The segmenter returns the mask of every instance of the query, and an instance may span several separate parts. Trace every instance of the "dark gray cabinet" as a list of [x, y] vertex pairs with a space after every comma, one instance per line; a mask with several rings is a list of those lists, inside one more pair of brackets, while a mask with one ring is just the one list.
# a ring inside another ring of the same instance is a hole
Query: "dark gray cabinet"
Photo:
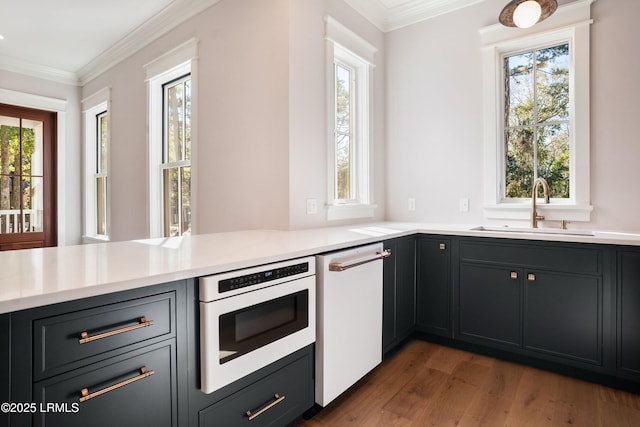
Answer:
[[391, 250], [391, 256], [385, 259], [383, 263], [383, 353], [387, 353], [406, 338], [412, 334], [415, 326], [416, 261], [415, 236], [408, 236], [395, 239], [391, 239], [384, 242], [384, 248]]
[[300, 417], [303, 412], [313, 406], [314, 400], [314, 384], [312, 380], [313, 365], [313, 345], [284, 358], [272, 366], [251, 375], [238, 384], [233, 384], [213, 396], [220, 399], [198, 412], [198, 427], [241, 426], [278, 427], [288, 425]]
[[38, 382], [34, 384], [34, 401], [45, 408], [49, 405], [63, 405], [63, 410], [39, 411], [34, 418], [34, 426], [68, 427], [105, 426], [164, 426], [168, 427], [177, 425], [177, 405], [175, 369], [175, 345], [171, 340], [129, 352], [124, 355], [116, 357]]
[[599, 366], [603, 365], [603, 251], [593, 244], [589, 246], [542, 242], [530, 242], [481, 239], [462, 239], [460, 243], [460, 273], [458, 291], [458, 318], [457, 335], [459, 339], [507, 350], [520, 350], [524, 354], [556, 361], [567, 360], [572, 363]]
[[[0, 403], [6, 402], [10, 402], [10, 349], [10, 314], [0, 314]], [[4, 426], [9, 424], [9, 418], [7, 413], [0, 411], [0, 425]]]
[[521, 270], [510, 268], [479, 264], [461, 264], [460, 269], [459, 304], [459, 335], [464, 338], [484, 340], [509, 346], [519, 347], [521, 343], [520, 321], [521, 313]]
[[447, 337], [451, 337], [451, 301], [452, 283], [451, 256], [453, 248], [451, 239], [440, 236], [420, 236], [417, 240], [417, 291], [416, 308], [417, 314], [416, 329], [421, 332]]
[[598, 365], [602, 365], [602, 279], [598, 276], [551, 272], [535, 269], [523, 277], [524, 288], [523, 341], [524, 348], [549, 355], [569, 358], [582, 362]]
[[616, 283], [617, 294], [616, 303], [617, 312], [616, 325], [616, 336], [617, 340], [616, 351], [616, 365], [618, 372], [625, 376], [640, 381], [640, 335], [639, 331], [640, 319], [640, 248], [619, 248], [616, 252], [616, 264], [617, 268]]
[[64, 426], [87, 425], [98, 426], [131, 425], [180, 426], [178, 372], [186, 370], [186, 359], [178, 356], [178, 347], [184, 346], [179, 329], [183, 328], [186, 296], [185, 281], [84, 299], [10, 313], [11, 402], [32, 402], [35, 406], [33, 413], [11, 413], [9, 419], [10, 426]]

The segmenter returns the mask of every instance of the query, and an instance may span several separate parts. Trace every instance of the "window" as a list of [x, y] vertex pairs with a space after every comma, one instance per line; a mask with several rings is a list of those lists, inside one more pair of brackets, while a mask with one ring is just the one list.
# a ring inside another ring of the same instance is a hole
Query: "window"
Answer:
[[105, 111], [96, 115], [97, 142], [96, 153], [97, 158], [96, 163], [95, 186], [96, 190], [95, 194], [96, 214], [96, 235], [108, 237], [107, 228], [107, 194], [108, 138], [108, 113]]
[[589, 43], [590, 1], [586, 0], [567, 7], [560, 7], [553, 17], [527, 30], [516, 30], [496, 25], [480, 30], [483, 41], [484, 139], [485, 154], [484, 159], [484, 210], [486, 218], [503, 219], [529, 219], [533, 180], [541, 176], [549, 183], [551, 202], [538, 207], [547, 220], [589, 221], [592, 208], [590, 204], [589, 159]]
[[507, 55], [504, 59], [504, 119], [505, 181], [503, 186], [505, 199], [531, 198], [532, 192], [532, 182], [539, 177], [545, 178], [549, 185], [551, 198], [570, 199], [570, 118], [569, 101], [570, 97], [569, 84], [570, 71], [569, 64], [569, 43], [563, 44]]
[[84, 233], [84, 240], [88, 242], [94, 240], [109, 240], [109, 196], [108, 183], [110, 134], [109, 129], [110, 88], [106, 88], [83, 100], [84, 114], [85, 163], [84, 168], [85, 172]]
[[163, 86], [163, 159], [161, 167], [163, 178], [163, 199], [164, 235], [169, 237], [191, 233], [191, 193], [190, 189], [191, 177], [190, 151], [191, 147], [191, 79], [189, 74], [164, 85]]
[[196, 140], [192, 131], [194, 127], [196, 73], [197, 41], [193, 39], [146, 65], [149, 89], [149, 155], [150, 237], [170, 237], [191, 234], [194, 227], [193, 216], [194, 184], [192, 180], [192, 155]]
[[373, 216], [375, 206], [371, 199], [371, 181], [372, 173], [370, 153], [372, 140], [370, 126], [371, 93], [370, 80], [375, 48], [328, 16], [326, 20], [327, 56], [327, 83], [328, 153], [328, 219], [343, 219]]

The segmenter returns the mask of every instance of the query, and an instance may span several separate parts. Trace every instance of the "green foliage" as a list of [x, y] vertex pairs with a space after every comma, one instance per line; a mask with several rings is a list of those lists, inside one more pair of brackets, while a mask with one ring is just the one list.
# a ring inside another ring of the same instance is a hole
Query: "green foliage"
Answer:
[[351, 189], [351, 140], [350, 135], [351, 131], [351, 115], [350, 70], [339, 65], [336, 68], [336, 136], [335, 158], [336, 176], [336, 198], [342, 200], [348, 200], [352, 198]]
[[506, 156], [505, 179], [505, 197], [510, 198], [531, 198], [533, 180], [538, 177], [546, 178], [553, 198], [568, 198], [570, 189], [569, 101], [569, 73], [568, 60], [569, 48], [568, 44], [561, 45], [515, 55], [505, 58], [505, 69], [507, 73], [505, 84], [505, 152]]
[[35, 133], [33, 129], [0, 124], [0, 209], [18, 209], [22, 206], [28, 209], [30, 205], [30, 177], [32, 170], [32, 158], [35, 151]]

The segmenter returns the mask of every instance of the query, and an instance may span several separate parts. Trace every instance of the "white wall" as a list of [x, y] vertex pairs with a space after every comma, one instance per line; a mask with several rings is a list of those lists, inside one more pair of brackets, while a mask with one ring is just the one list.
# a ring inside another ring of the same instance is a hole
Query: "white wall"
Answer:
[[[290, 104], [289, 108], [290, 126], [290, 160], [289, 171], [290, 228], [295, 229], [337, 225], [362, 221], [326, 221], [327, 185], [327, 157], [325, 63], [324, 17], [330, 15], [378, 49], [372, 74], [373, 95], [372, 104], [373, 148], [371, 154], [373, 158], [373, 203], [379, 204], [373, 217], [364, 221], [383, 220], [385, 203], [384, 192], [384, 82], [385, 74], [384, 51], [384, 34], [350, 7], [343, 0], [313, 1], [291, 0], [289, 49], [290, 55]], [[307, 215], [306, 210], [306, 199], [317, 199], [319, 213]]]
[[[223, 0], [85, 85], [82, 92], [85, 97], [106, 86], [112, 87], [111, 138], [111, 240], [142, 238], [148, 235], [146, 140], [147, 112], [143, 65], [192, 37], [198, 38], [197, 150], [194, 154], [193, 175], [197, 187], [194, 212], [197, 233], [203, 233], [260, 228], [293, 229], [327, 225], [324, 207], [326, 200], [326, 160], [324, 62], [324, 15], [331, 14], [367, 40], [383, 49], [383, 34], [340, 0], [313, 1], [285, 0]], [[383, 103], [384, 65], [379, 54], [380, 65], [374, 70], [375, 98], [375, 201], [380, 204], [375, 220], [384, 218], [384, 161], [383, 157], [384, 113]], [[306, 198], [318, 199], [319, 214], [306, 215]]]
[[[386, 98], [387, 102], [387, 178], [386, 183], [387, 219], [452, 223], [483, 223], [482, 202], [482, 112], [481, 65], [479, 29], [495, 23], [506, 0], [487, 0], [470, 7], [389, 33], [386, 38], [387, 66]], [[591, 200], [594, 210], [589, 224], [573, 224], [569, 226], [602, 230], [640, 231], [640, 192], [637, 185], [640, 180], [640, 146], [636, 124], [640, 115], [640, 87], [638, 83], [640, 27], [635, 22], [640, 13], [640, 2], [630, 0], [618, 1], [599, 0], [592, 4], [591, 49]], [[460, 197], [470, 197], [470, 213], [459, 212]], [[416, 198], [416, 212], [408, 212], [406, 200], [410, 197]]]
[[253, 0], [233, 1], [225, 0], [206, 10], [87, 84], [83, 89], [83, 95], [87, 96], [105, 86], [112, 87], [111, 138], [111, 219], [112, 241], [148, 237], [147, 168], [147, 99], [143, 65], [193, 37], [198, 39], [197, 147], [192, 164], [192, 175], [197, 187], [193, 215], [197, 222], [195, 232], [202, 233], [257, 228], [288, 228], [288, 0]]
[[[485, 222], [482, 213], [482, 105], [479, 28], [495, 23], [505, 0], [488, 0], [464, 9], [384, 34], [340, 0], [223, 0], [82, 87], [82, 98], [108, 85], [112, 88], [112, 175], [112, 240], [141, 238], [148, 236], [146, 92], [144, 64], [194, 36], [199, 39], [198, 151], [193, 173], [197, 181], [197, 233], [256, 228], [294, 229], [332, 225], [323, 214], [327, 196], [324, 69], [324, 17], [328, 13], [378, 48], [374, 73], [374, 201], [380, 205], [374, 219], [476, 224]], [[636, 44], [640, 34], [633, 18], [640, 15], [640, 2], [598, 0], [592, 5], [591, 130], [591, 200], [594, 207], [591, 224], [576, 225], [595, 229], [640, 231], [639, 167], [640, 149], [635, 124], [640, 116], [640, 86], [637, 81], [640, 57]], [[81, 242], [81, 186], [80, 90], [75, 87], [0, 71], [1, 88], [68, 100], [66, 135], [63, 147], [64, 217], [60, 219], [64, 245]], [[306, 215], [307, 198], [316, 198], [320, 209], [317, 215]], [[470, 197], [470, 213], [458, 212], [459, 197]], [[407, 211], [407, 198], [416, 198], [416, 212]]]
[[640, 134], [638, 125], [640, 121], [640, 49], [638, 45], [640, 38], [640, 26], [636, 23], [640, 13], [640, 2], [632, 0], [611, 1], [599, 0], [591, 6], [595, 21], [592, 26], [591, 81], [591, 184], [594, 209], [592, 216], [595, 229], [630, 230], [640, 231], [640, 145]]
[[[58, 245], [64, 245], [80, 243], [81, 227], [81, 157], [80, 134], [81, 124], [80, 101], [80, 89], [75, 86], [0, 70], [0, 88], [22, 94], [39, 96], [64, 101], [66, 105], [62, 121], [64, 125], [64, 138], [57, 141], [58, 159], [57, 172], [58, 198]], [[21, 106], [43, 109], [38, 105], [30, 105], [25, 104]], [[0, 97], [0, 102], [8, 102]]]

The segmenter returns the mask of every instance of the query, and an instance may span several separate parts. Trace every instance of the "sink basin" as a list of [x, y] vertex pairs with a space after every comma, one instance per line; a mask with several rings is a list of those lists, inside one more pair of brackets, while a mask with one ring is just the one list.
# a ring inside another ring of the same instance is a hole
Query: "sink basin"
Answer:
[[525, 228], [502, 226], [479, 226], [470, 229], [476, 231], [504, 232], [521, 233], [547, 234], [566, 235], [571, 235], [594, 236], [593, 231], [583, 230], [555, 229], [553, 228]]

